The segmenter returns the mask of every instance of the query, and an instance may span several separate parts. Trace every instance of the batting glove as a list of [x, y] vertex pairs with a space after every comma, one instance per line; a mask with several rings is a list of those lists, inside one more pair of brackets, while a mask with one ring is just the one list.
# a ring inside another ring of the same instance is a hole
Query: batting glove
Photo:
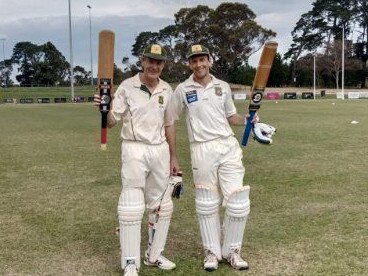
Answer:
[[253, 126], [252, 130], [253, 138], [258, 142], [262, 144], [272, 144], [272, 137], [276, 131], [276, 128], [270, 125], [263, 123], [255, 123]]
[[177, 198], [178, 199], [182, 196], [184, 191], [184, 187], [182, 177], [182, 173], [180, 172], [178, 172], [176, 176], [170, 176], [170, 180], [169, 181], [173, 188], [172, 195], [173, 198]]

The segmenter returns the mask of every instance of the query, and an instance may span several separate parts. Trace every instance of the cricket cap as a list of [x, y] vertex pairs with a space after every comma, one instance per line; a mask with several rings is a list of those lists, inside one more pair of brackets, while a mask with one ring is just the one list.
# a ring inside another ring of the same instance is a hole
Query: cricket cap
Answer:
[[142, 56], [145, 57], [151, 58], [157, 60], [167, 60], [167, 56], [166, 51], [161, 45], [157, 44], [149, 44], [144, 50]]
[[189, 50], [187, 54], [187, 57], [188, 59], [194, 56], [199, 55], [205, 55], [210, 56], [210, 54], [209, 49], [201, 45], [197, 44], [196, 45], [192, 45]]

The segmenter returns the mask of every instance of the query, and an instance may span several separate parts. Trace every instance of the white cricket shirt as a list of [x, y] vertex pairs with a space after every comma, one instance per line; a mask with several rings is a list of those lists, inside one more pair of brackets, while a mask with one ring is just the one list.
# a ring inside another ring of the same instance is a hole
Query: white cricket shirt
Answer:
[[169, 84], [159, 78], [159, 84], [151, 95], [140, 79], [138, 74], [122, 82], [115, 93], [112, 105], [112, 113], [117, 121], [121, 120], [123, 124], [121, 132], [121, 136], [123, 140], [138, 141], [148, 144], [160, 144], [166, 140], [165, 135], [165, 127], [173, 124], [174, 120], [171, 112], [168, 108], [173, 92]]
[[218, 79], [211, 75], [212, 80], [205, 88], [193, 80], [193, 74], [187, 80], [180, 84], [178, 86], [175, 90], [173, 98], [173, 108], [176, 121], [179, 117], [180, 113], [184, 110], [185, 111], [189, 142], [203, 142], [213, 140], [219, 138], [225, 138], [234, 135], [227, 118], [237, 113], [231, 94], [231, 90], [229, 84], [223, 81]]

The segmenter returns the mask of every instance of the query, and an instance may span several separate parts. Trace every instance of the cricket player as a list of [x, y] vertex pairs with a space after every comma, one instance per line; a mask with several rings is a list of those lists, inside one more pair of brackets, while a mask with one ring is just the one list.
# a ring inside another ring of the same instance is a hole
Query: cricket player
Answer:
[[[240, 270], [248, 269], [248, 263], [240, 257], [244, 231], [250, 209], [249, 186], [243, 186], [244, 168], [242, 162], [242, 151], [230, 125], [245, 125], [248, 116], [237, 114], [231, 95], [230, 86], [225, 82], [218, 79], [209, 72], [212, 64], [209, 49], [201, 45], [194, 45], [190, 47], [188, 55], [189, 66], [193, 73], [187, 80], [177, 86], [174, 93], [173, 102], [176, 120], [179, 118], [180, 113], [185, 112], [188, 135], [190, 146], [192, 170], [196, 193], [195, 200], [196, 208], [205, 255], [204, 264], [204, 270], [211, 271], [218, 269], [218, 262], [223, 259], [227, 260], [233, 268]], [[221, 233], [219, 214], [220, 201], [226, 208], [223, 224], [224, 236], [222, 246], [220, 241]], [[255, 116], [254, 123], [260, 119]]]
[[[169, 109], [169, 105], [173, 92], [169, 84], [162, 80], [160, 76], [167, 58], [164, 48], [157, 44], [152, 44], [146, 48], [141, 58], [143, 71], [121, 83], [116, 92], [112, 104], [112, 109], [108, 114], [107, 127], [113, 127], [118, 121], [122, 122], [121, 136], [122, 140], [122, 166], [121, 170], [122, 184], [122, 189], [118, 204], [119, 232], [121, 252], [121, 265], [125, 276], [137, 275], [140, 267], [141, 223], [144, 212], [147, 207], [149, 223], [149, 245], [144, 257], [144, 264], [148, 266], [154, 266], [167, 270], [175, 269], [176, 265], [162, 255], [166, 241], [171, 217], [173, 210], [173, 205], [171, 197], [172, 187], [169, 183], [170, 174], [175, 176], [179, 168], [175, 152], [175, 127], [172, 113]], [[99, 96], [95, 94], [95, 102], [99, 104]]]

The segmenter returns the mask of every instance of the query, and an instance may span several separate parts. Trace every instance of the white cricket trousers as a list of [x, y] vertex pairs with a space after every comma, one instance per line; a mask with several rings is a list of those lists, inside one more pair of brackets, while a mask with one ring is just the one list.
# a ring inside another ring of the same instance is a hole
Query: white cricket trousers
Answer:
[[245, 171], [242, 161], [242, 151], [236, 138], [232, 136], [225, 138], [221, 138], [207, 142], [193, 143], [190, 144], [193, 179], [196, 187], [217, 191], [219, 186], [221, 188], [225, 203], [232, 193], [242, 188], [243, 184], [243, 179]]

